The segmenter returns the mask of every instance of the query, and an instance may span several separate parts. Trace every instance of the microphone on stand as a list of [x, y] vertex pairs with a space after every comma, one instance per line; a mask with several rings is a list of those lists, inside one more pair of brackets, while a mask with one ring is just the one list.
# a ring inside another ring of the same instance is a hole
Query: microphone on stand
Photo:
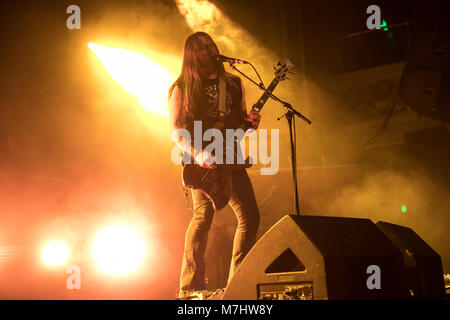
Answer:
[[243, 60], [227, 57], [222, 55], [218, 55], [216, 59], [217, 59], [218, 62], [227, 62], [231, 64], [247, 64], [249, 63]]

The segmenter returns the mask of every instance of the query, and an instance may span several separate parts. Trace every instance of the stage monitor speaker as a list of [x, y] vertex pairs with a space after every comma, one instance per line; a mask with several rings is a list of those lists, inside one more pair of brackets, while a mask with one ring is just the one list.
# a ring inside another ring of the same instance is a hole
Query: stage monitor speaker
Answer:
[[445, 297], [445, 289], [441, 256], [437, 253], [410, 228], [384, 222], [377, 222], [376, 225], [402, 253], [404, 258], [404, 267], [406, 287], [412, 297], [428, 299], [439, 299]]
[[374, 223], [366, 219], [294, 215], [287, 215], [264, 234], [246, 256], [227, 286], [222, 299], [227, 300], [242, 300], [271, 299], [275, 300], [328, 299], [394, 299], [407, 297], [407, 293], [404, 286], [402, 254], [377, 227]]

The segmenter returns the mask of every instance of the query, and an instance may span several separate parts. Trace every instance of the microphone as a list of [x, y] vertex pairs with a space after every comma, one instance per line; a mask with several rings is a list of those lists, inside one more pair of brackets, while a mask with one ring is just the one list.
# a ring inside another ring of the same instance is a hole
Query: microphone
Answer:
[[249, 63], [243, 60], [227, 57], [222, 55], [218, 55], [216, 59], [217, 59], [218, 62], [227, 62], [231, 64], [247, 64]]

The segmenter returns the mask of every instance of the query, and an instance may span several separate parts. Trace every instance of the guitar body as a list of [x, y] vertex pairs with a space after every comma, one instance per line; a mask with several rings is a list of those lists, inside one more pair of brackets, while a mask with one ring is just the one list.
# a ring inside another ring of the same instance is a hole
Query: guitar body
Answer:
[[214, 169], [210, 169], [204, 168], [196, 164], [187, 164], [183, 166], [182, 175], [182, 180], [184, 186], [202, 191], [212, 202], [215, 210], [219, 210], [225, 207], [228, 203], [231, 197], [232, 187], [231, 169], [227, 165], [219, 166]]

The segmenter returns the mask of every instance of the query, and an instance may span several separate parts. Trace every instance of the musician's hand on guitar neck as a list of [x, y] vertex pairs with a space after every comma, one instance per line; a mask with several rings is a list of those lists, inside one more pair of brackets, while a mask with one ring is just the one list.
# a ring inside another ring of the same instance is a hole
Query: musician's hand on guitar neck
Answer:
[[196, 152], [195, 157], [196, 163], [202, 167], [204, 168], [211, 169], [216, 168], [217, 166], [215, 157], [208, 151], [207, 150], [203, 150], [199, 152]]
[[260, 113], [255, 111], [252, 111], [248, 113], [248, 115], [244, 119], [252, 124], [252, 128], [256, 130], [258, 127], [260, 123], [261, 118], [261, 114]]

